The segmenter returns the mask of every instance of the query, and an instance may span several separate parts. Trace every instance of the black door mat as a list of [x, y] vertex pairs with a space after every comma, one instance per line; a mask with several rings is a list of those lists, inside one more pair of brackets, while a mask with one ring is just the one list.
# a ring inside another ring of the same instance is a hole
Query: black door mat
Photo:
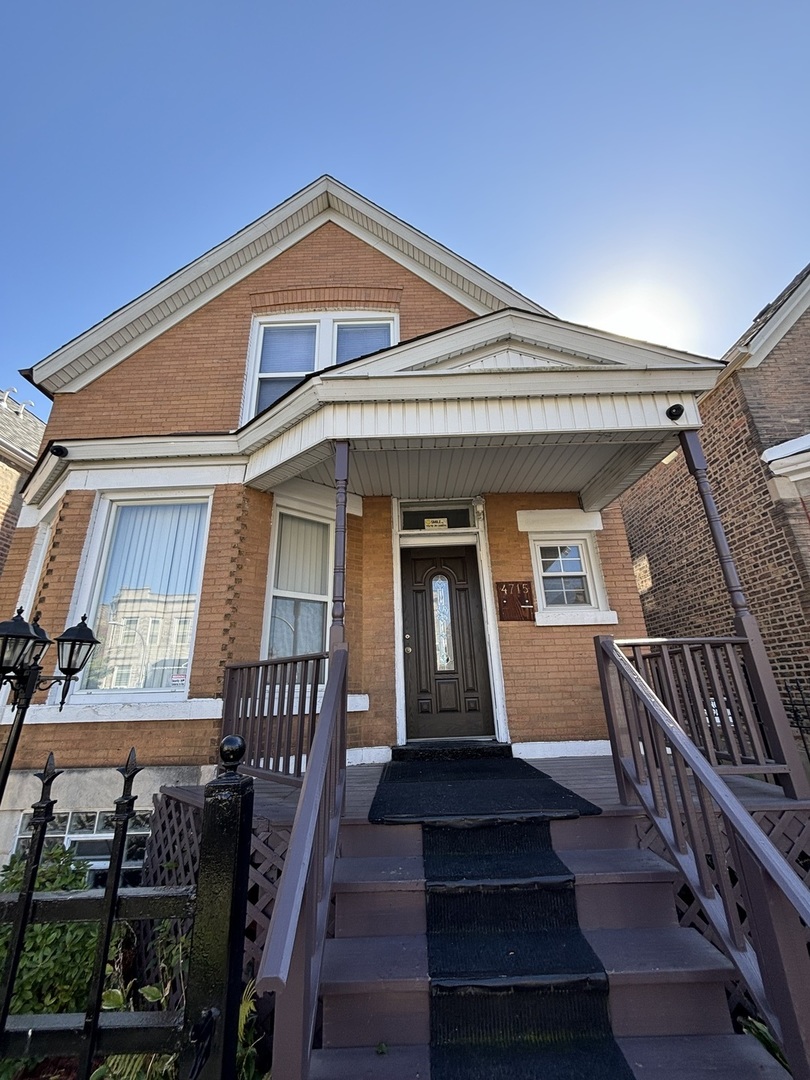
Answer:
[[510, 744], [475, 741], [443, 740], [432, 740], [421, 743], [417, 742], [392, 748], [392, 761], [398, 761], [479, 759], [495, 757], [512, 757], [512, 749]]
[[370, 822], [389, 824], [453, 820], [460, 826], [482, 817], [495, 821], [524, 820], [534, 818], [563, 818], [600, 814], [601, 809], [553, 780], [523, 760], [506, 757], [466, 760], [442, 760], [392, 761], [385, 766], [369, 812]]
[[573, 875], [551, 848], [549, 820], [502, 824], [479, 820], [470, 827], [422, 826], [426, 873], [428, 966], [431, 983], [431, 1080], [632, 1080], [633, 1074], [612, 1036], [608, 1011], [608, 982], [604, 969], [578, 927]]

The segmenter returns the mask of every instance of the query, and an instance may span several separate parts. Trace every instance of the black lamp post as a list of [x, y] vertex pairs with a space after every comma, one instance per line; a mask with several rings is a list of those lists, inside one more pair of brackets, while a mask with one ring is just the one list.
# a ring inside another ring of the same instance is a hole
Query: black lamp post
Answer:
[[98, 642], [83, 616], [80, 623], [66, 630], [56, 639], [59, 668], [63, 675], [42, 676], [41, 660], [52, 641], [40, 626], [38, 613], [30, 625], [22, 617], [23, 608], [19, 608], [14, 618], [0, 623], [0, 686], [7, 683], [12, 691], [11, 705], [15, 713], [0, 765], [0, 803], [3, 797], [27, 711], [35, 692], [62, 682], [63, 687], [59, 706], [60, 712], [65, 702], [70, 684], [86, 665]]

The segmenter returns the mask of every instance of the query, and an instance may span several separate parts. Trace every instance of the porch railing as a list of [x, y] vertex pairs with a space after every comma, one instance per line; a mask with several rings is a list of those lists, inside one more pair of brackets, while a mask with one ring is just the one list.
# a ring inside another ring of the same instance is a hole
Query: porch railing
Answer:
[[[761, 1013], [784, 1050], [795, 1080], [810, 1080], [810, 1013], [805, 1004], [810, 975], [807, 928], [810, 924], [810, 892], [719, 777], [711, 763], [640, 673], [663, 680], [665, 690], [672, 685], [666, 665], [673, 660], [669, 652], [651, 663], [637, 652], [634, 665], [624, 652], [628, 645], [604, 636], [596, 638], [597, 660], [622, 801], [629, 803], [634, 795], [645, 807], [671, 858], [683, 875]], [[723, 704], [719, 716], [710, 711], [698, 733], [718, 754], [711, 725], [728, 734]], [[754, 753], [755, 742], [749, 732], [734, 749], [723, 744], [723, 757]], [[689, 678], [689, 695], [703, 682], [697, 672]], [[714, 653], [703, 662], [714, 668], [718, 659]], [[630, 648], [646, 649], [651, 643], [636, 642]], [[728, 639], [717, 647], [736, 644]], [[691, 656], [691, 642], [683, 663]]]
[[223, 734], [239, 734], [246, 741], [247, 749], [241, 772], [257, 777], [263, 777], [298, 786], [302, 784], [320, 705], [328, 655], [321, 653], [289, 658], [228, 665], [225, 671]]
[[747, 639], [740, 637], [716, 638], [642, 639], [615, 642], [717, 773], [769, 774], [775, 776], [791, 771], [770, 745], [759, 713], [766, 703], [757, 701], [749, 679], [745, 658]]
[[318, 993], [339, 826], [345, 791], [347, 673], [348, 647], [340, 643], [333, 648], [329, 674], [310, 751], [282, 875], [257, 978], [258, 992], [275, 991], [273, 1062], [273, 1080], [304, 1080], [308, 1075], [318, 999]]

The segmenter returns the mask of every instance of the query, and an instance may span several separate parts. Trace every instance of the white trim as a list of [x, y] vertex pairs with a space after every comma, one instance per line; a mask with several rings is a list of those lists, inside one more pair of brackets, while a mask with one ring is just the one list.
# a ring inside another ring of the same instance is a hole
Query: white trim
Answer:
[[[304, 378], [313, 372], [344, 366], [336, 364], [337, 332], [339, 327], [355, 324], [387, 325], [389, 329], [389, 348], [397, 346], [399, 339], [399, 313], [388, 309], [359, 309], [295, 311], [275, 314], [254, 314], [251, 321], [241, 415], [241, 425], [247, 424], [256, 414], [259, 385], [264, 381]], [[265, 328], [275, 326], [310, 326], [315, 328], [315, 340], [312, 369], [261, 377], [259, 369]]]
[[747, 369], [758, 367], [779, 343], [810, 307], [810, 274], [778, 308], [749, 341], [739, 351], [735, 345], [725, 357], [730, 361], [735, 361], [739, 355], [742, 359], [734, 366], [743, 366]]
[[383, 764], [389, 762], [392, 756], [391, 748], [387, 746], [372, 746], [374, 747], [351, 748], [347, 750], [346, 757], [346, 763], [348, 767], [371, 764]]
[[[595, 531], [573, 530], [557, 531], [541, 527], [527, 533], [529, 542], [533, 570], [537, 608], [534, 615], [535, 625], [542, 626], [583, 625], [602, 625], [618, 623], [618, 614], [609, 607]], [[543, 584], [543, 575], [540, 550], [543, 544], [560, 545], [572, 542], [581, 545], [583, 553], [584, 575], [592, 598], [589, 604], [565, 606], [546, 606]], [[536, 511], [533, 520], [541, 521], [545, 514], [554, 515], [557, 511]], [[579, 513], [590, 519], [593, 515], [575, 511], [562, 511], [561, 513], [575, 515]], [[601, 529], [601, 514], [598, 519]]]
[[595, 532], [603, 529], [602, 515], [598, 512], [588, 512], [578, 509], [570, 509], [517, 511], [517, 527], [519, 532]]
[[[283, 500], [284, 504], [294, 508], [299, 508], [303, 513], [313, 511], [317, 514], [331, 515], [334, 520], [336, 505], [336, 488], [297, 478], [293, 478], [273, 489], [274, 498]], [[350, 515], [363, 517], [363, 497], [348, 492], [347, 497], [347, 511]]]
[[810, 432], [794, 439], [783, 442], [772, 447], [766, 450], [762, 453], [761, 457], [764, 462], [769, 463], [808, 451], [810, 451]]
[[555, 742], [551, 741], [517, 742], [512, 744], [513, 757], [525, 759], [538, 759], [573, 756], [582, 757], [611, 756], [611, 749], [609, 740], [578, 740]]
[[[97, 700], [94, 694], [91, 702], [84, 698], [81, 704], [70, 698], [60, 714], [57, 704], [32, 705], [26, 717], [26, 724], [60, 724], [99, 722], [141, 722], [221, 719], [223, 704], [219, 698], [197, 698], [191, 699], [179, 697], [167, 702], [157, 702], [136, 700], [132, 691], [129, 695], [125, 700]], [[12, 718], [10, 710], [5, 709], [0, 724], [11, 723]], [[118, 694], [127, 694], [126, 690]]]
[[[443, 547], [466, 546], [475, 548], [485, 634], [489, 680], [495, 738], [502, 743], [509, 739], [497, 617], [497, 608], [492, 586], [484, 503], [483, 499], [465, 500], [400, 500], [394, 497], [391, 501], [392, 511], [393, 586], [395, 646], [394, 651], [396, 707], [396, 745], [407, 743], [407, 726], [404, 657], [399, 646], [403, 640], [404, 624], [401, 551], [421, 547]], [[402, 503], [412, 506], [444, 506], [452, 504], [471, 506], [475, 525], [465, 529], [406, 531], [400, 528]]]

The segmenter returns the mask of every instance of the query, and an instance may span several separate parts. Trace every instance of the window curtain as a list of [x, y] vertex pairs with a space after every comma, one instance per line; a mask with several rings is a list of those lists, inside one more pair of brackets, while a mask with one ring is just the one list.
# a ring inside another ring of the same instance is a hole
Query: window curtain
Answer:
[[323, 652], [325, 645], [326, 620], [329, 591], [329, 528], [325, 524], [281, 513], [278, 520], [279, 533], [275, 569], [274, 594], [271, 611], [269, 656], [273, 658]]
[[190, 638], [178, 630], [191, 625], [197, 605], [206, 509], [204, 502], [148, 505], [120, 505], [115, 509], [111, 537], [94, 622], [101, 645], [96, 651], [84, 683], [84, 690], [157, 689], [185, 690], [190, 649]]

